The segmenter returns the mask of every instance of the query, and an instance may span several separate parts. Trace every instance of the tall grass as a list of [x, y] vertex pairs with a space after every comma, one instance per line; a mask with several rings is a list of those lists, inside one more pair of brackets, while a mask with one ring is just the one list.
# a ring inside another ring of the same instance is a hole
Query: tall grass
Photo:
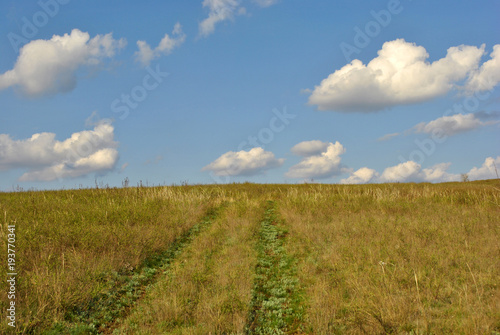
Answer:
[[438, 334], [451, 333], [484, 334], [500, 330], [500, 292], [499, 201], [497, 189], [479, 184], [409, 185], [329, 186], [292, 187], [280, 205], [282, 215], [290, 226], [290, 248], [299, 260], [299, 277], [306, 287], [309, 302], [308, 317], [309, 331], [315, 334], [364, 334], [391, 333]]
[[181, 334], [241, 334], [245, 325], [249, 307], [253, 277], [253, 269], [257, 258], [253, 249], [253, 236], [257, 224], [252, 220], [256, 215], [256, 207], [247, 202], [237, 201], [230, 203], [218, 219], [214, 221], [208, 230], [193, 241], [182, 255], [148, 292], [132, 315], [123, 322], [121, 327], [114, 332], [118, 334], [158, 334], [162, 333]]
[[[1, 245], [6, 250], [6, 227], [16, 221], [17, 296], [16, 300], [17, 334], [40, 334], [56, 325], [71, 321], [72, 311], [93, 308], [92, 303], [107, 290], [116, 277], [134, 281], [148, 262], [167, 250], [202, 219], [207, 210], [226, 204], [215, 220], [185, 245], [165, 273], [155, 274], [148, 289], [120, 320], [111, 320], [121, 333], [173, 333], [178, 334], [243, 333], [252, 309], [252, 289], [256, 280], [257, 247], [263, 211], [261, 204], [268, 200], [274, 201], [287, 228], [286, 251], [296, 265], [296, 276], [305, 293], [304, 331], [314, 334], [436, 333], [489, 334], [500, 332], [500, 186], [494, 181], [439, 184], [397, 184], [352, 186], [334, 185], [266, 185], [244, 184], [195, 186], [0, 193]], [[0, 318], [6, 321], [7, 297], [6, 281], [0, 283]], [[8, 333], [7, 322], [1, 322], [0, 333]], [[1, 266], [0, 275], [5, 278], [7, 266]]]
[[[3, 233], [10, 222], [16, 222], [16, 259], [18, 268], [16, 305], [17, 331], [21, 334], [48, 328], [52, 323], [65, 320], [66, 311], [85, 304], [105, 288], [108, 277], [114, 272], [123, 272], [138, 266], [144, 259], [167, 248], [174, 239], [186, 231], [200, 219], [205, 209], [220, 201], [216, 188], [189, 187], [185, 188], [158, 188], [98, 189], [71, 191], [55, 191], [0, 194], [0, 213], [4, 214]], [[7, 301], [6, 290], [2, 288], [0, 317], [5, 321]], [[7, 332], [6, 322], [0, 324], [0, 332]], [[6, 267], [0, 267], [0, 275], [5, 279]], [[2, 247], [6, 249], [6, 239], [2, 237]]]

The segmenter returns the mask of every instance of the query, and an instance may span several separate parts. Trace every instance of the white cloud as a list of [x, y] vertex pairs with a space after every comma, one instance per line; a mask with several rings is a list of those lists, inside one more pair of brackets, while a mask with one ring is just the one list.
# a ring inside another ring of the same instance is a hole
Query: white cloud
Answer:
[[480, 91], [491, 90], [500, 82], [500, 45], [496, 45], [493, 47], [493, 51], [490, 55], [491, 59], [482, 64], [480, 68], [473, 72], [468, 80], [466, 85], [466, 89], [470, 92]]
[[277, 159], [273, 153], [265, 151], [262, 148], [258, 147], [247, 151], [232, 152], [231, 151], [224, 154], [208, 165], [203, 168], [202, 171], [211, 171], [218, 176], [247, 176], [259, 174], [269, 169], [281, 166], [285, 159]]
[[314, 141], [306, 141], [299, 143], [293, 147], [292, 146], [291, 152], [297, 155], [302, 156], [309, 156], [318, 155], [326, 151], [330, 143], [317, 140], [312, 140]]
[[259, 6], [264, 7], [268, 7], [273, 5], [277, 3], [280, 0], [255, 0], [253, 1], [259, 5]]
[[209, 16], [199, 24], [199, 29], [200, 35], [205, 37], [209, 35], [214, 32], [216, 24], [220, 22], [233, 19], [235, 13], [239, 8], [239, 0], [203, 0], [203, 7], [209, 7]]
[[449, 163], [441, 163], [426, 169], [422, 169], [421, 165], [413, 161], [408, 161], [385, 169], [382, 174], [370, 168], [364, 167], [354, 172], [347, 178], [341, 180], [341, 184], [355, 184], [376, 183], [399, 182], [437, 182], [460, 181], [460, 174], [450, 174], [447, 171], [451, 164]]
[[488, 157], [480, 168], [474, 167], [467, 173], [469, 180], [478, 180], [498, 178], [497, 173], [500, 174], [499, 168], [500, 170], [500, 156], [497, 156], [496, 159], [492, 157]]
[[462, 45], [448, 49], [446, 57], [430, 63], [427, 60], [429, 56], [424, 47], [409, 43], [402, 39], [398, 39], [384, 44], [376, 57], [366, 65], [357, 59], [331, 74], [314, 88], [309, 98], [309, 104], [318, 106], [318, 110], [326, 110], [350, 112], [367, 112], [385, 109], [396, 105], [417, 103], [429, 100], [447, 93], [459, 82], [467, 77], [474, 70], [478, 68], [481, 57], [484, 53], [484, 45], [480, 47]]
[[[491, 120], [496, 119], [500, 116], [500, 112], [487, 112], [481, 111], [481, 112], [466, 114], [457, 114], [449, 116], [443, 116], [432, 121], [420, 123], [403, 133], [406, 135], [413, 133], [439, 134], [439, 136], [452, 136], [461, 133], [477, 129], [481, 127], [492, 125], [500, 123], [500, 120]], [[377, 139], [380, 141], [385, 141], [390, 139], [393, 137], [400, 135], [400, 133], [394, 133], [392, 134], [387, 134]]]
[[19, 179], [21, 181], [49, 181], [61, 178], [74, 178], [93, 173], [102, 173], [113, 169], [118, 158], [118, 153], [116, 149], [106, 148], [98, 151], [90, 155], [91, 156], [81, 158], [71, 163], [67, 162], [63, 163], [55, 164], [49, 167], [30, 171], [22, 175]]
[[183, 33], [181, 23], [176, 23], [172, 32], [171, 37], [167, 34], [163, 37], [159, 44], [155, 49], [151, 49], [151, 47], [144, 41], [137, 41], [137, 45], [140, 50], [135, 53], [136, 61], [141, 62], [143, 66], [148, 66], [152, 60], [158, 58], [162, 55], [169, 55], [176, 48], [183, 44], [187, 36]]
[[[317, 178], [319, 179], [331, 177], [339, 174], [342, 172], [341, 159], [340, 155], [345, 154], [345, 149], [338, 141], [335, 143], [325, 143], [318, 141], [306, 141], [298, 144], [292, 148], [294, 152], [308, 157], [303, 158], [301, 162], [291, 167], [286, 174], [286, 177], [293, 178]], [[323, 151], [317, 152], [321, 146], [323, 147]]]
[[386, 168], [379, 179], [382, 182], [399, 182], [414, 181], [412, 182], [420, 181], [419, 174], [421, 167], [420, 165], [413, 161], [408, 161], [392, 167]]
[[[199, 23], [199, 36], [206, 37], [214, 32], [217, 24], [224, 21], [233, 20], [236, 15], [246, 15], [247, 11], [246, 8], [241, 6], [241, 0], [204, 0], [202, 4], [205, 7], [209, 9], [209, 16]], [[272, 6], [281, 0], [253, 0], [254, 3], [263, 8]]]
[[20, 177], [19, 181], [48, 181], [58, 179], [78, 177], [92, 173], [103, 173], [113, 169], [118, 159], [117, 144], [114, 140], [114, 127], [108, 123], [101, 122], [95, 126], [93, 130], [83, 131], [72, 134], [70, 138], [63, 141], [57, 141], [54, 133], [38, 133], [25, 140], [15, 140], [6, 134], [0, 134], [0, 171], [21, 168], [28, 168], [27, 172]]
[[422, 169], [420, 164], [413, 161], [407, 161], [407, 162], [399, 164], [395, 166], [386, 168], [381, 175], [379, 179], [380, 182], [434, 182], [457, 181], [461, 177], [457, 174], [450, 174], [446, 172], [451, 164], [449, 163], [442, 163], [426, 169]]
[[482, 122], [475, 114], [471, 113], [469, 114], [457, 114], [449, 116], [444, 116], [427, 123], [423, 122], [416, 125], [413, 129], [414, 132], [419, 133], [426, 133], [430, 134], [439, 132], [441, 134], [448, 136], [454, 135], [479, 128], [480, 127], [498, 123], [498, 121], [494, 121]]
[[365, 167], [363, 167], [354, 172], [347, 178], [341, 180], [340, 183], [343, 184], [363, 184], [373, 182], [375, 182], [379, 176], [378, 172], [372, 169]]
[[[422, 168], [421, 165], [413, 161], [408, 161], [397, 165], [386, 168], [381, 175], [375, 170], [365, 167], [361, 168], [353, 173], [347, 178], [342, 179], [339, 183], [346, 184], [385, 183], [396, 182], [448, 182], [461, 180], [461, 175], [447, 172], [452, 163], [443, 163], [437, 164], [429, 168]], [[481, 167], [473, 167], [467, 174], [470, 180], [481, 180], [498, 178], [500, 163], [500, 155], [495, 158], [491, 157], [486, 158]]]
[[114, 40], [111, 33], [104, 35], [98, 35], [91, 39], [88, 33], [73, 28], [72, 33], [61, 36], [55, 35], [49, 40], [34, 40], [22, 47], [14, 68], [0, 75], [0, 90], [12, 87], [20, 87], [23, 93], [28, 96], [37, 96], [71, 91], [76, 85], [77, 79], [76, 72], [81, 67], [101, 64], [102, 59], [113, 57], [118, 50], [126, 46], [126, 39]]
[[426, 182], [443, 182], [460, 181], [460, 174], [456, 174], [446, 172], [451, 165], [451, 163], [441, 163], [433, 166], [429, 168], [422, 169], [420, 175], [421, 181]]

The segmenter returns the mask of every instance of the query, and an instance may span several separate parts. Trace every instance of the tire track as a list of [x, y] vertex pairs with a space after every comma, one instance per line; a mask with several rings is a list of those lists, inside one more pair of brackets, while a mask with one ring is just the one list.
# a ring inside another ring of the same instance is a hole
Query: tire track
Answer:
[[166, 272], [171, 264], [195, 238], [213, 222], [224, 208], [224, 204], [215, 208], [209, 209], [203, 219], [173, 241], [168, 249], [161, 253], [148, 258], [141, 264], [133, 275], [125, 275], [118, 273], [113, 273], [108, 285], [108, 290], [95, 297], [84, 306], [76, 307], [66, 314], [67, 323], [55, 325], [45, 334], [73, 333], [111, 334], [118, 325], [117, 320], [124, 318], [135, 305], [138, 300], [143, 297], [148, 286], [154, 283], [160, 274]]
[[268, 200], [259, 233], [259, 241], [257, 246], [258, 254], [257, 265], [255, 271], [255, 279], [251, 304], [251, 309], [246, 330], [246, 334], [295, 334], [302, 333], [304, 313], [303, 300], [297, 277], [294, 259], [287, 255], [285, 247], [287, 232], [277, 214], [275, 202]]
[[196, 238], [172, 264], [167, 275], [159, 279], [116, 330], [115, 334], [243, 334], [249, 313], [255, 266], [257, 262], [257, 253], [255, 249], [255, 234], [258, 222], [254, 219], [262, 214], [258, 206], [245, 203], [245, 210], [242, 209], [243, 202], [234, 202], [229, 204], [224, 213], [217, 218], [203, 234]]

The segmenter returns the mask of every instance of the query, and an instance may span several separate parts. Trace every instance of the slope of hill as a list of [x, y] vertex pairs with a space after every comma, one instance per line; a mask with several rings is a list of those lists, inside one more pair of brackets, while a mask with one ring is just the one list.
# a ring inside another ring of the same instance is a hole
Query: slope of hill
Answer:
[[[278, 185], [246, 184], [0, 193], [0, 211], [3, 215], [1, 234], [3, 251], [8, 249], [9, 225], [15, 225], [15, 299], [9, 298], [7, 281], [1, 283], [1, 332], [25, 334], [84, 334], [89, 333], [142, 334], [238, 334], [449, 333], [482, 334], [500, 332], [500, 186], [498, 180], [461, 183], [427, 184], [329, 185], [322, 184]], [[7, 308], [15, 300], [15, 330], [7, 324]], [[8, 269], [5, 264], [0, 269], [3, 278], [7, 277]]]

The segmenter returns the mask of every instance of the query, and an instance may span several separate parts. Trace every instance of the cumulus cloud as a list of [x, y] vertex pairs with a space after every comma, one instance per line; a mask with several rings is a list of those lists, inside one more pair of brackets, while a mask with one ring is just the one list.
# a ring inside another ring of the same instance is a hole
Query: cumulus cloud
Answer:
[[451, 164], [449, 163], [444, 163], [438, 164], [429, 168], [422, 169], [421, 165], [413, 161], [409, 161], [387, 168], [380, 174], [375, 170], [364, 167], [354, 172], [347, 178], [341, 180], [341, 184], [353, 184], [376, 183], [399, 182], [441, 182], [456, 181], [460, 180], [460, 175], [448, 173], [447, 171]]
[[61, 36], [55, 35], [49, 40], [34, 40], [22, 47], [14, 68], [0, 75], [0, 90], [12, 87], [19, 87], [26, 96], [37, 96], [67, 92], [73, 90], [76, 85], [77, 80], [76, 71], [83, 66], [94, 66], [100, 64], [104, 58], [112, 58], [117, 51], [126, 46], [126, 39], [114, 40], [111, 33], [104, 35], [98, 35], [91, 39], [88, 33], [73, 28], [72, 33]]
[[475, 167], [470, 170], [467, 174], [470, 180], [478, 180], [498, 178], [498, 174], [500, 174], [498, 170], [500, 167], [500, 155], [495, 158], [491, 157], [486, 158], [484, 162], [480, 168]]
[[493, 47], [493, 51], [490, 55], [491, 59], [482, 64], [482, 66], [471, 74], [466, 84], [466, 89], [470, 92], [492, 90], [500, 81], [500, 45], [496, 45]]
[[[324, 110], [348, 112], [369, 112], [389, 108], [396, 105], [420, 103], [445, 94], [478, 68], [481, 57], [484, 53], [484, 44], [480, 47], [462, 45], [449, 48], [445, 57], [430, 63], [427, 60], [429, 56], [424, 47], [407, 42], [403, 38], [384, 43], [377, 56], [366, 65], [357, 59], [331, 74], [314, 88], [309, 98], [309, 104], [317, 106], [319, 110]], [[488, 76], [479, 70], [478, 75], [481, 79]], [[497, 57], [493, 59], [491, 67], [496, 68]], [[492, 78], [491, 83], [496, 82]]]
[[413, 161], [407, 161], [407, 162], [399, 164], [395, 166], [386, 168], [381, 175], [379, 179], [380, 182], [437, 182], [454, 181], [459, 180], [460, 175], [454, 174], [450, 174], [446, 171], [452, 163], [442, 163], [426, 169], [422, 169], [421, 165]]
[[147, 42], [139, 40], [137, 43], [139, 50], [135, 53], [136, 61], [140, 62], [144, 66], [148, 66], [152, 60], [158, 58], [162, 55], [167, 55], [171, 54], [173, 50], [183, 44], [187, 36], [183, 33], [181, 23], [176, 23], [172, 32], [171, 37], [167, 34], [163, 37], [159, 44], [156, 48], [152, 49]]
[[93, 130], [89, 130], [73, 133], [70, 138], [63, 141], [57, 141], [55, 133], [38, 133], [25, 140], [14, 140], [7, 134], [0, 134], [0, 171], [20, 168], [29, 169], [18, 180], [23, 181], [49, 181], [57, 179], [80, 177], [92, 173], [101, 174], [113, 169], [118, 159], [117, 144], [114, 140], [114, 128], [110, 123], [101, 122], [95, 126]]
[[257, 147], [247, 151], [232, 152], [231, 151], [224, 154], [208, 165], [203, 168], [202, 171], [211, 171], [218, 176], [250, 176], [259, 174], [269, 169], [281, 166], [285, 159], [277, 159], [272, 152], [264, 151], [264, 148]]
[[363, 167], [352, 173], [348, 178], [342, 179], [341, 179], [340, 183], [343, 184], [364, 184], [372, 182], [374, 182], [378, 179], [379, 175], [375, 170], [365, 167]]
[[407, 161], [407, 162], [399, 164], [395, 166], [389, 167], [384, 170], [381, 177], [379, 178], [381, 182], [395, 182], [416, 181], [420, 179], [418, 175], [421, 169], [420, 165], [413, 161]]
[[424, 122], [418, 124], [412, 129], [416, 133], [426, 133], [430, 134], [438, 132], [446, 136], [450, 136], [469, 131], [485, 126], [497, 123], [500, 121], [491, 121], [483, 122], [480, 120], [481, 114], [476, 114], [471, 113], [469, 114], [457, 114], [449, 116], [444, 116], [432, 121], [426, 123]]
[[291, 152], [297, 155], [302, 156], [308, 156], [319, 155], [327, 150], [328, 147], [330, 143], [317, 140], [312, 140], [314, 141], [306, 141], [299, 143], [293, 147], [292, 146]]
[[303, 158], [301, 162], [291, 167], [286, 174], [286, 177], [293, 178], [315, 178], [319, 179], [331, 177], [340, 174], [343, 170], [341, 163], [341, 154], [345, 153], [345, 149], [338, 141], [335, 143], [326, 143], [319, 141], [306, 141], [298, 144], [292, 148], [292, 152], [306, 157]]
[[236, 12], [237, 12], [241, 9], [240, 4], [238, 0], [204, 0], [202, 4], [209, 9], [209, 16], [205, 19], [199, 24], [199, 31], [200, 35], [205, 37], [213, 33], [215, 29], [216, 24], [220, 22], [233, 19]]
[[[347, 178], [341, 180], [341, 184], [355, 184], [376, 183], [399, 182], [448, 182], [461, 180], [461, 175], [447, 172], [452, 163], [441, 163], [428, 168], [422, 168], [421, 165], [413, 161], [409, 161], [387, 168], [380, 174], [375, 170], [364, 167], [354, 172]], [[474, 167], [466, 173], [471, 181], [498, 178], [498, 167], [500, 167], [500, 155], [495, 158], [491, 157], [486, 158], [481, 167]]]

